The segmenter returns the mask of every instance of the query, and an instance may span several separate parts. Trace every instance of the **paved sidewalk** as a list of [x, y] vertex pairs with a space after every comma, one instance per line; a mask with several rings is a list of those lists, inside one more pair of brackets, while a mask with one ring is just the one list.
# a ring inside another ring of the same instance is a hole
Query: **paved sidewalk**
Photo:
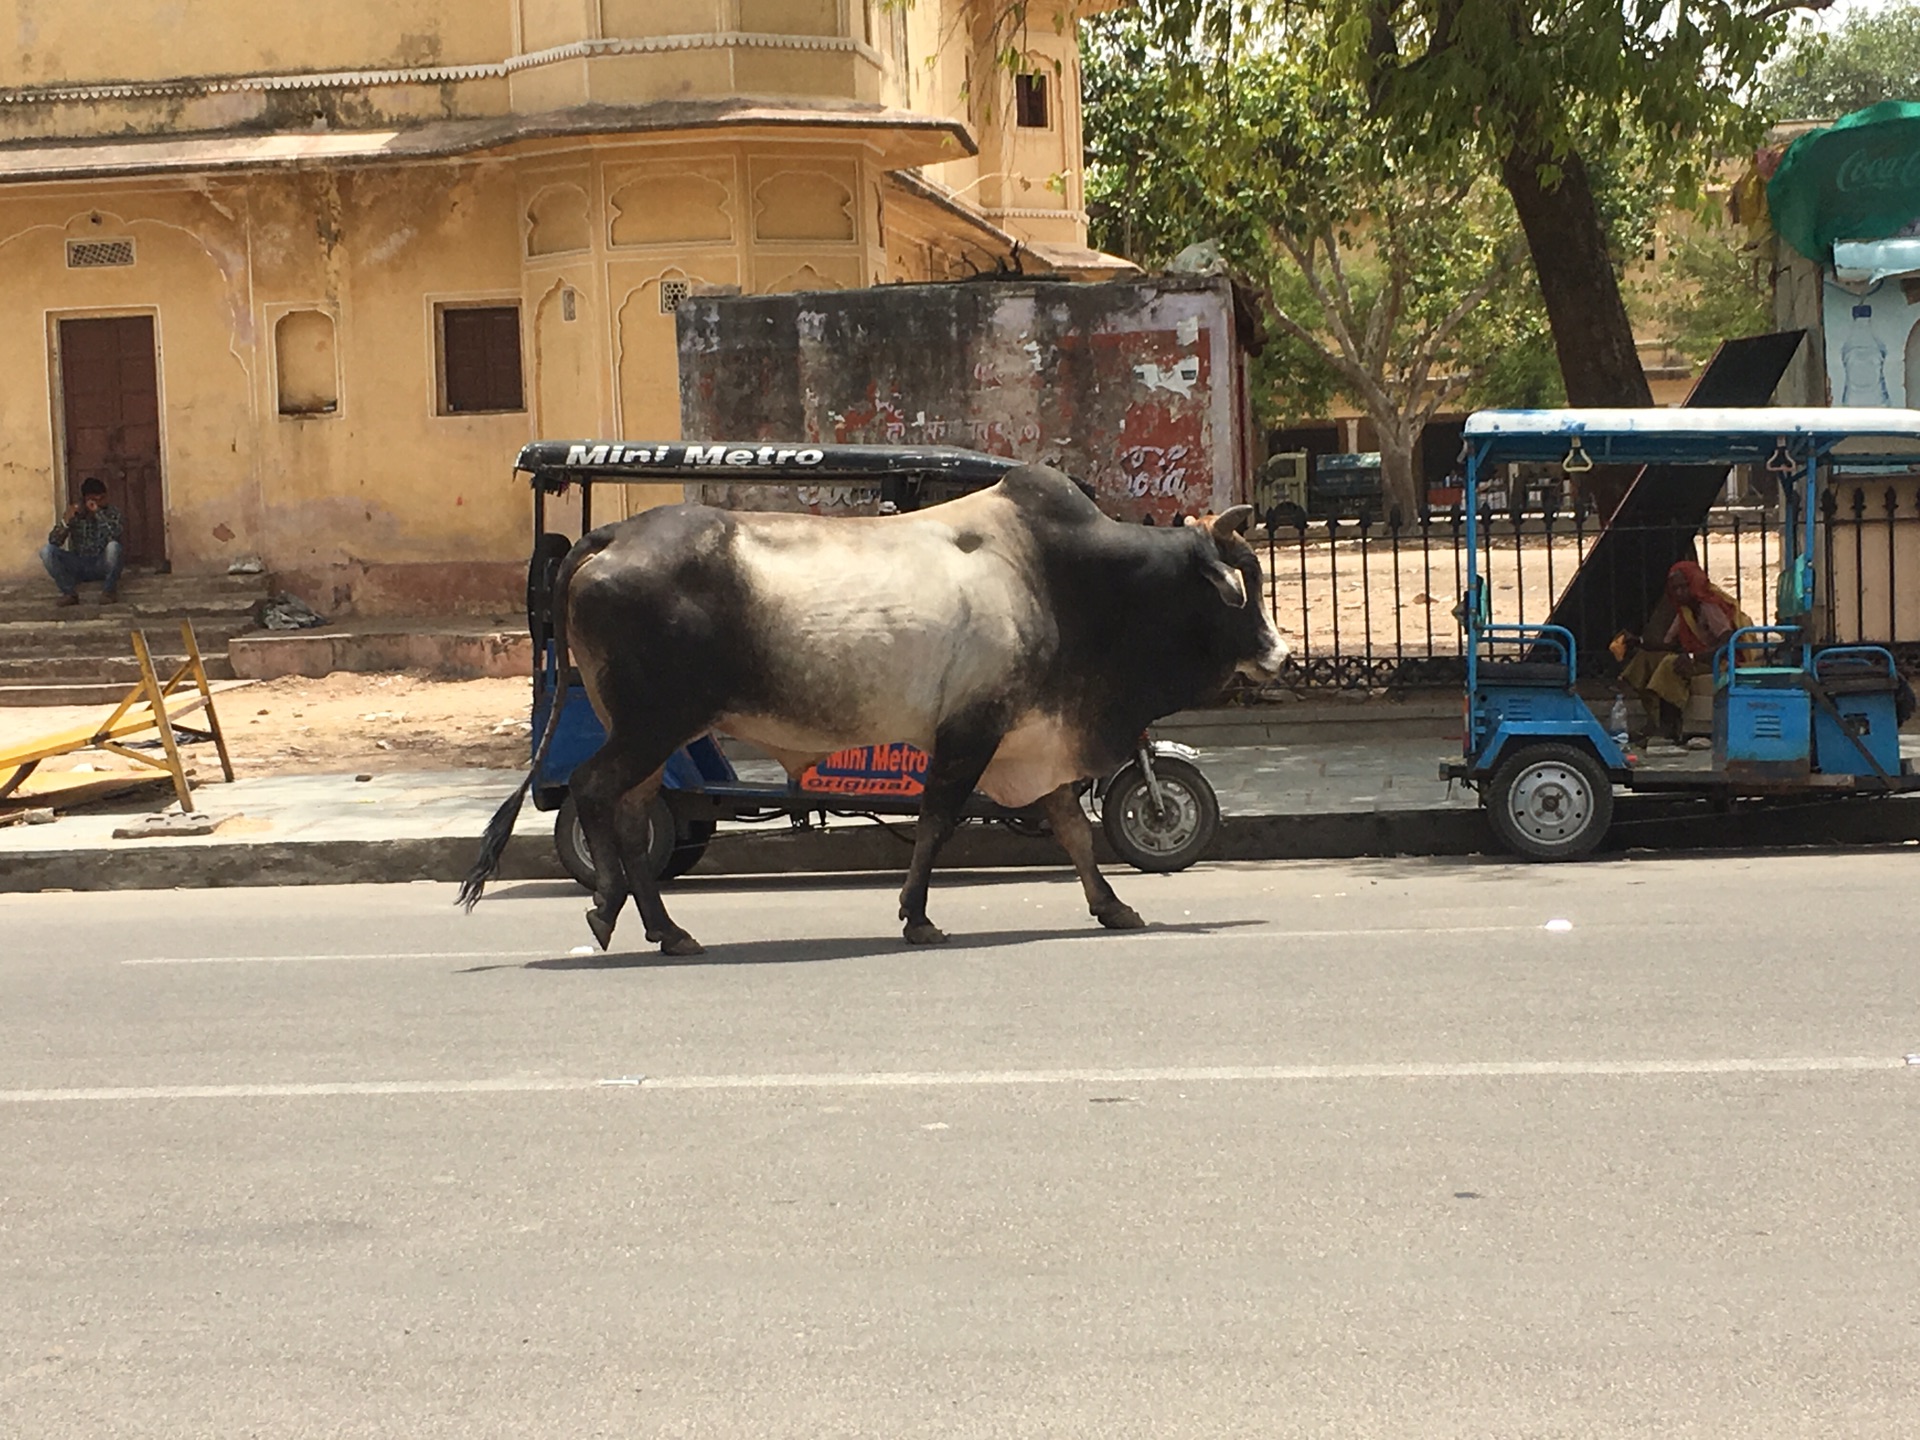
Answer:
[[[220, 825], [208, 836], [113, 838], [113, 830], [164, 801], [157, 795], [140, 807], [63, 816], [51, 825], [0, 827], [0, 892], [458, 879], [472, 863], [483, 826], [521, 778], [519, 771], [470, 769], [408, 773], [274, 777], [198, 786], [195, 802]], [[1354, 726], [1300, 729], [1308, 738], [1201, 747], [1202, 766], [1217, 789], [1225, 819], [1215, 852], [1222, 859], [1330, 858], [1385, 854], [1470, 854], [1494, 849], [1477, 797], [1436, 778], [1439, 765], [1458, 751], [1432, 717]], [[1830, 804], [1730, 819], [1703, 815], [1678, 821], [1635, 797], [1620, 801], [1615, 835], [1623, 845], [1875, 843], [1920, 839], [1920, 800]], [[821, 830], [795, 831], [783, 824], [724, 828], [693, 875], [903, 868], [905, 824], [882, 827], [851, 819]], [[955, 867], [1061, 863], [1057, 845], [1013, 836], [1000, 827], [969, 825], [952, 842], [942, 864]], [[525, 805], [501, 868], [504, 879], [564, 878], [552, 842], [553, 817]], [[749, 761], [741, 764], [744, 777], [779, 780], [778, 767]]]

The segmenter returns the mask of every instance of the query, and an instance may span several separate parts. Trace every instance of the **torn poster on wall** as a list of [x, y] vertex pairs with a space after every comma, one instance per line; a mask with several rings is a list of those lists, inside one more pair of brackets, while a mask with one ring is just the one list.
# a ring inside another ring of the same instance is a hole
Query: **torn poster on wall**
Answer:
[[[756, 441], [955, 445], [1058, 466], [1091, 487], [1103, 509], [1121, 520], [1168, 524], [1246, 499], [1250, 429], [1244, 345], [1228, 281], [1169, 277], [1094, 284], [1046, 281], [967, 282], [769, 296], [695, 296], [677, 311], [683, 436]], [[881, 502], [876, 493], [826, 495], [710, 483], [697, 498], [740, 507], [873, 514]]]

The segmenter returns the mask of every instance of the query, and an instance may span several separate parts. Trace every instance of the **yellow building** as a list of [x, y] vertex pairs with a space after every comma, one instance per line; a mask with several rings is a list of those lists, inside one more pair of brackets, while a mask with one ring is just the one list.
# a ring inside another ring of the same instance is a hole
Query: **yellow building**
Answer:
[[1075, 16], [1116, 0], [1062, 0], [1029, 16], [1023, 76], [993, 62], [989, 0], [425, 0], [332, 0], [320, 6], [210, 1], [130, 8], [97, 0], [12, 0], [0, 93], [0, 577], [27, 578], [46, 529], [85, 477], [98, 474], [127, 513], [133, 562], [207, 574], [254, 555], [326, 612], [494, 608], [519, 588], [529, 498], [507, 473], [516, 448], [533, 436], [678, 435], [673, 306], [694, 286], [772, 292], [945, 278], [1017, 264], [1028, 272], [1099, 276], [1122, 265], [1085, 248]]

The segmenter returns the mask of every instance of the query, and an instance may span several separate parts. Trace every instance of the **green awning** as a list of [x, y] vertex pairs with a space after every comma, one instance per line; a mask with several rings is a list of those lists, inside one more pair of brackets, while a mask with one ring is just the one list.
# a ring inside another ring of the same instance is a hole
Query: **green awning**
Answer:
[[1887, 239], [1920, 216], [1920, 103], [1888, 100], [1845, 116], [1831, 126], [1802, 135], [1789, 146], [1766, 190], [1775, 231], [1804, 256], [1821, 264], [1830, 263], [1833, 242]]

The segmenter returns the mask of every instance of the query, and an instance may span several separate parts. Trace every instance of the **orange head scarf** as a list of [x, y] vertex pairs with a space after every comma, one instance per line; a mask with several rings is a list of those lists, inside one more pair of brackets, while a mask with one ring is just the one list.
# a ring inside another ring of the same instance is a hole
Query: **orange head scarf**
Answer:
[[[1701, 621], [1699, 612], [1703, 607], [1712, 606], [1722, 611], [1729, 626], [1737, 628], [1749, 623], [1732, 597], [1711, 582], [1701, 566], [1690, 560], [1681, 560], [1669, 568], [1667, 583], [1667, 598], [1675, 604], [1676, 616], [1673, 637], [1688, 654], [1701, 657], [1716, 648], [1718, 641]], [[1684, 583], [1684, 597], [1676, 592], [1676, 580]], [[1724, 640], [1726, 632], [1722, 631], [1718, 639]]]

